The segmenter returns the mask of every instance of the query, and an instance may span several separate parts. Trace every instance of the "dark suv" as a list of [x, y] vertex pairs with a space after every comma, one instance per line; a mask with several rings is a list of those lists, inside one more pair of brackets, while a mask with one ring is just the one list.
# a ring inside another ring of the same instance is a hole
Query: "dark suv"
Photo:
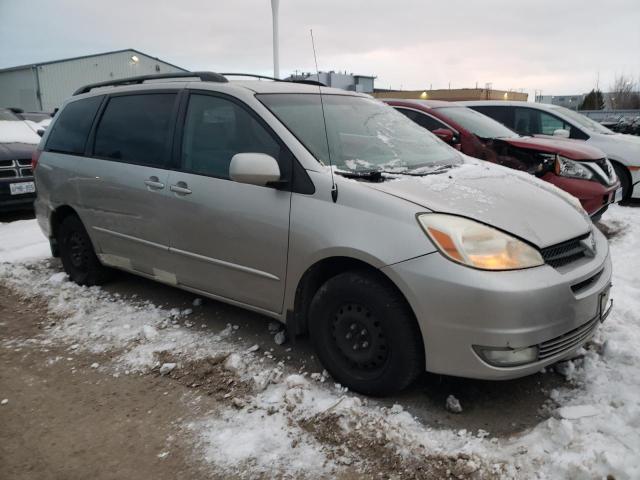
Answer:
[[36, 148], [40, 138], [25, 122], [8, 109], [0, 109], [0, 211], [27, 209], [32, 208], [35, 195], [35, 187], [31, 164], [32, 155]]

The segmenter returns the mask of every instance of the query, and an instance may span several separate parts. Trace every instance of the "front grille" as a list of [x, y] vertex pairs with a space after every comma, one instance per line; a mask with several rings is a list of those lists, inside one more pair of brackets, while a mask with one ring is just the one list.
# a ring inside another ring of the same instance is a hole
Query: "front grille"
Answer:
[[17, 160], [4, 160], [0, 161], [0, 178], [11, 178], [28, 177], [33, 176], [33, 172], [31, 166], [31, 159], [19, 159]]
[[538, 360], [544, 360], [570, 350], [580, 345], [590, 338], [599, 323], [599, 318], [597, 317], [579, 327], [553, 339], [542, 343], [538, 345]]
[[582, 241], [587, 238], [589, 234], [584, 235], [571, 240], [542, 249], [541, 252], [542, 256], [546, 263], [555, 268], [563, 266], [578, 260], [584, 257], [586, 249]]

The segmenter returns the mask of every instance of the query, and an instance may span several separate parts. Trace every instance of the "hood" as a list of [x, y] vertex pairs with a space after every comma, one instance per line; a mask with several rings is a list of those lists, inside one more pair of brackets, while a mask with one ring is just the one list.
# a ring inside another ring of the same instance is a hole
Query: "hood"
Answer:
[[30, 159], [34, 150], [36, 149], [37, 145], [33, 144], [17, 143], [0, 143], [0, 160]]
[[464, 163], [441, 174], [420, 177], [396, 176], [380, 183], [368, 183], [371, 188], [399, 197], [435, 212], [455, 214], [473, 219], [505, 231], [543, 248], [583, 235], [591, 230], [591, 220], [573, 197], [561, 190], [528, 174], [485, 162], [468, 159]]
[[40, 138], [24, 121], [8, 120], [0, 120], [0, 144], [14, 143], [18, 143], [34, 145], [39, 145]]
[[583, 141], [569, 139], [565, 139], [534, 137], [517, 137], [515, 138], [500, 138], [499, 140], [519, 148], [534, 150], [547, 153], [556, 153], [573, 160], [597, 160], [605, 157], [605, 153], [598, 149], [588, 145]]

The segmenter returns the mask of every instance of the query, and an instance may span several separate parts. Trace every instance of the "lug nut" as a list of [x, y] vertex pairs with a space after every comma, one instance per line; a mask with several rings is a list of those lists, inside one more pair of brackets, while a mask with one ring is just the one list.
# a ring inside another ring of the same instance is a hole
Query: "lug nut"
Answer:
[[366, 329], [364, 329], [359, 333], [363, 336], [367, 335], [367, 333], [368, 333]]
[[358, 350], [358, 344], [354, 344], [353, 346], [353, 350]]
[[352, 335], [351, 333], [347, 333], [345, 336], [345, 337], [347, 340], [351, 339]]
[[370, 344], [366, 341], [365, 340], [362, 344], [362, 348], [367, 348], [369, 345]]
[[353, 330], [355, 330], [357, 327], [355, 323], [354, 323], [350, 325], [350, 329]]

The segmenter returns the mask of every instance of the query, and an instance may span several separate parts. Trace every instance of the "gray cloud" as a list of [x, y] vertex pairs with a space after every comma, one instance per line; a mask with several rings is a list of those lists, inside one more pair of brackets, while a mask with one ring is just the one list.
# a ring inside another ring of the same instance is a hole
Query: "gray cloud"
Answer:
[[[321, 69], [335, 69], [378, 75], [378, 85], [408, 88], [438, 88], [472, 86], [492, 81], [494, 88], [541, 89], [546, 93], [573, 93], [592, 89], [599, 71], [601, 87], [607, 88], [617, 72], [640, 76], [640, 4], [637, 0], [581, 1], [551, 1], [451, 0], [444, 2], [411, 0], [381, 1], [325, 1], [281, 0], [281, 71], [313, 70], [309, 28], [314, 30]], [[3, 26], [0, 32], [0, 67], [132, 47], [190, 69], [237, 70], [268, 74], [272, 71], [270, 0], [185, 0], [181, 2], [112, 0], [108, 2], [19, 0], [0, 0], [0, 16]]]

